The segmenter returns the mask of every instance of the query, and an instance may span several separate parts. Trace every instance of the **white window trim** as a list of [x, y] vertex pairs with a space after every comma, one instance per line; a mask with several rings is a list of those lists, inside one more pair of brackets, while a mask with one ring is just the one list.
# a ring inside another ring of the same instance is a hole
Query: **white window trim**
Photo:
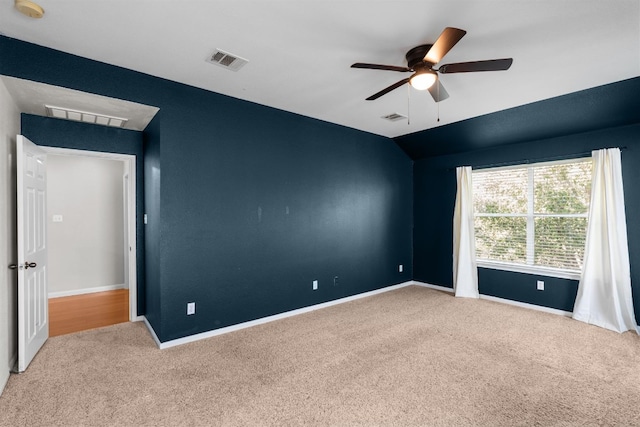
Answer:
[[[482, 259], [478, 258], [476, 261], [477, 267], [514, 272], [575, 280], [580, 280], [581, 276], [581, 271], [569, 270], [533, 265], [533, 259], [530, 264], [511, 263], [507, 262]], [[522, 217], [527, 218], [527, 228], [533, 227], [533, 219], [537, 217], [588, 217], [588, 214], [537, 214], [533, 213], [533, 206], [527, 208], [530, 209], [531, 213], [505, 214], [480, 214], [474, 213], [474, 217]], [[520, 169], [561, 164], [575, 163], [592, 158], [589, 156], [561, 160], [527, 163], [498, 167], [474, 169], [480, 171], [486, 169], [496, 170], [513, 169]], [[529, 252], [529, 245], [533, 246], [533, 239], [529, 239], [531, 235], [527, 229], [527, 262], [533, 255], [533, 251]], [[528, 180], [533, 180], [533, 175], [530, 168]], [[533, 197], [528, 197], [528, 203], [533, 205]], [[532, 191], [532, 185], [528, 185], [528, 192]]]
[[476, 263], [478, 267], [483, 268], [508, 271], [543, 276], [561, 278], [575, 280], [579, 280], [581, 277], [581, 272], [570, 270], [557, 269], [548, 267], [502, 262], [483, 259], [477, 259]]

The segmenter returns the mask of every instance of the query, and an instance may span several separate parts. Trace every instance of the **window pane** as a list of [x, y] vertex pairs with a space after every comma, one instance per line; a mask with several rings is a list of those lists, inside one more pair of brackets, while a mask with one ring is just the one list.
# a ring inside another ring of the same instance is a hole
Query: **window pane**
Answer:
[[534, 213], [557, 214], [582, 214], [588, 212], [591, 190], [591, 177], [592, 161], [585, 161], [536, 167], [534, 169]]
[[587, 218], [545, 217], [535, 219], [535, 229], [534, 244], [535, 248], [534, 259], [534, 264], [543, 266], [574, 270], [581, 270], [583, 262], [586, 234]]
[[526, 218], [520, 217], [475, 217], [475, 224], [476, 250], [478, 258], [499, 261], [504, 261], [526, 264]]
[[473, 176], [474, 211], [478, 213], [517, 213], [521, 214], [527, 212], [527, 191], [528, 173], [526, 169], [503, 169], [501, 170], [474, 171]]

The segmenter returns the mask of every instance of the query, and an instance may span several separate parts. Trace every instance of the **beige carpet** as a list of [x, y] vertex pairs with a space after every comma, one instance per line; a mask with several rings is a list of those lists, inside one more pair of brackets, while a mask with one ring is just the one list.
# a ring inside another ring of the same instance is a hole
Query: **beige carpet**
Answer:
[[481, 300], [456, 299], [449, 294], [414, 286], [167, 350], [157, 350], [143, 323], [128, 323], [50, 339], [25, 374], [12, 376], [0, 401], [0, 426], [96, 425], [225, 426], [293, 425], [502, 426], [535, 425], [551, 426], [640, 425], [640, 337], [632, 333], [618, 334], [563, 317]]

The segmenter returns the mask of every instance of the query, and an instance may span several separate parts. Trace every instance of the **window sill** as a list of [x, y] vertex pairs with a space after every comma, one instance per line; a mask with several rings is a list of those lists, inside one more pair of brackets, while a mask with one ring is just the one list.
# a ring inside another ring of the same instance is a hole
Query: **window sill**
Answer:
[[536, 275], [568, 279], [575, 280], [579, 280], [581, 275], [579, 272], [570, 271], [558, 269], [518, 264], [505, 263], [482, 260], [477, 260], [477, 267], [500, 270]]

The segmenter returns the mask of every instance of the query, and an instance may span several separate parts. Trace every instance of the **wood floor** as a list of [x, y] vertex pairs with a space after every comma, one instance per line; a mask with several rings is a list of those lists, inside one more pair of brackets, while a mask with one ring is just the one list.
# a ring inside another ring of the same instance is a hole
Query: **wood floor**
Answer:
[[129, 292], [127, 288], [111, 291], [94, 293], [65, 297], [53, 298], [49, 299], [49, 333], [50, 337], [82, 331], [129, 321]]

